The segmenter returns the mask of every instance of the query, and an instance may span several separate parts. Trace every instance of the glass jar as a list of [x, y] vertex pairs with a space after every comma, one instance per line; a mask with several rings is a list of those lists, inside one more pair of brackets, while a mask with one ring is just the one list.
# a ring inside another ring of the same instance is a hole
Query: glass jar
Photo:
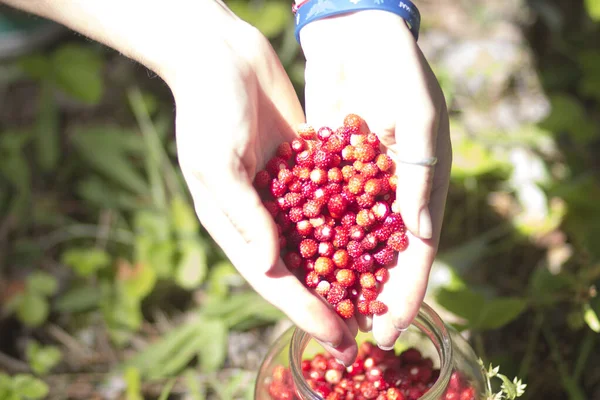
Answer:
[[[410, 348], [417, 349], [422, 353], [423, 359], [428, 358], [432, 360], [435, 375], [439, 374], [437, 380], [426, 389], [426, 393], [419, 398], [423, 400], [485, 400], [489, 384], [485, 372], [473, 350], [463, 337], [454, 329], [446, 325], [432, 308], [423, 303], [417, 316], [409, 329], [401, 334], [394, 348], [396, 354]], [[319, 400], [323, 397], [312, 389], [303, 372], [302, 359], [312, 359], [316, 353], [324, 353], [324, 349], [306, 333], [293, 326], [277, 339], [266, 356], [259, 370], [255, 388], [255, 400], [282, 400], [286, 399]], [[291, 390], [275, 397], [269, 393], [274, 379], [280, 378], [282, 370], [286, 374], [287, 384]], [[365, 342], [374, 342], [370, 333], [359, 333], [357, 340], [359, 346]], [[400, 399], [413, 400], [405, 393]], [[345, 398], [332, 396], [327, 398]]]

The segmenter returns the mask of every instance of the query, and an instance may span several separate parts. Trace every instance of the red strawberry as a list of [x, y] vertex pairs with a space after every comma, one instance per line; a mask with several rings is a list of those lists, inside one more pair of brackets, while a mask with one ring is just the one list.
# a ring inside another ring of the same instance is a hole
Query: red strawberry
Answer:
[[352, 286], [355, 282], [356, 278], [354, 271], [353, 271], [349, 269], [340, 269], [336, 274], [336, 281], [342, 286], [347, 288]]
[[264, 189], [268, 187], [271, 181], [271, 176], [269, 172], [265, 170], [260, 170], [256, 175], [254, 181], [254, 186], [258, 189]]
[[375, 259], [378, 264], [383, 266], [387, 266], [392, 262], [394, 257], [394, 253], [392, 249], [388, 246], [384, 246], [377, 250], [373, 253], [374, 260]]
[[271, 176], [277, 176], [279, 172], [280, 169], [284, 169], [288, 167], [287, 162], [285, 159], [276, 156], [267, 162], [266, 167], [265, 169], [268, 171]]
[[331, 282], [331, 287], [329, 292], [327, 296], [327, 300], [330, 304], [335, 305], [344, 299], [346, 295], [346, 289], [338, 283], [337, 282], [333, 282], [332, 284]]
[[341, 301], [336, 305], [336, 310], [337, 312], [342, 318], [347, 319], [351, 318], [354, 314], [354, 306], [350, 299], [346, 299]]
[[307, 124], [301, 124], [298, 128], [297, 130], [300, 137], [306, 140], [311, 140], [316, 138], [316, 133], [313, 127]]
[[395, 232], [390, 235], [390, 236], [387, 242], [388, 246], [395, 251], [399, 252], [405, 250], [408, 244], [408, 239], [405, 233], [403, 232]]
[[292, 156], [292, 148], [290, 143], [289, 142], [285, 142], [280, 144], [278, 148], [277, 147], [276, 155], [286, 160], [289, 160]]
[[317, 242], [311, 239], [305, 239], [300, 243], [299, 248], [300, 253], [303, 258], [310, 258], [314, 256], [317, 252], [318, 247]]

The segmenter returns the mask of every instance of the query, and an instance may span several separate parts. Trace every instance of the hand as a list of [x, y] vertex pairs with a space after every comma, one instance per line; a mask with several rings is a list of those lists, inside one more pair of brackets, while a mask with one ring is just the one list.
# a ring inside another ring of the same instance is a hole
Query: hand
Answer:
[[253, 177], [275, 153], [277, 146], [296, 137], [294, 128], [304, 120], [303, 112], [290, 81], [268, 41], [254, 29], [239, 21], [239, 25], [228, 33], [227, 45], [221, 41], [205, 51], [206, 56], [201, 65], [191, 62], [172, 68], [178, 76], [170, 80], [177, 105], [176, 127], [178, 152], [181, 168], [194, 200], [196, 211], [203, 225], [228, 256], [235, 266], [259, 294], [286, 313], [295, 324], [322, 342], [335, 357], [347, 363], [354, 359], [357, 349], [354, 340], [357, 328], [351, 330], [332, 309], [308, 290], [285, 266], [279, 256], [279, 243], [275, 225], [252, 185]]
[[[401, 331], [407, 328], [417, 313], [425, 294], [430, 269], [437, 250], [449, 179], [451, 152], [447, 112], [443, 95], [435, 77], [402, 19], [394, 14], [383, 11], [363, 11], [357, 13], [319, 20], [306, 25], [301, 32], [300, 39], [306, 59], [306, 108], [307, 122], [315, 126], [339, 126], [346, 114], [355, 113], [366, 120], [371, 131], [377, 133], [389, 154], [396, 162], [398, 179], [397, 202], [408, 230], [409, 246], [398, 258], [396, 266], [390, 268], [390, 278], [379, 297], [388, 307], [388, 313], [372, 318], [358, 317], [361, 330], [371, 330], [380, 347], [387, 348], [393, 346]], [[435, 167], [416, 166], [400, 162], [417, 160], [434, 156], [439, 160]]]

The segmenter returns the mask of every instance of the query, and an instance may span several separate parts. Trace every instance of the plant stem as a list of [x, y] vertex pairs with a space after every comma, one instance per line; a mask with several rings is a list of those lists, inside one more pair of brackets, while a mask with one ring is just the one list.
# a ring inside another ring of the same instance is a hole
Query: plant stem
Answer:
[[598, 334], [593, 331], [590, 328], [587, 332], [585, 337], [579, 348], [578, 355], [575, 363], [575, 367], [572, 376], [572, 380], [576, 382], [579, 381], [586, 365], [590, 355], [595, 346]]
[[526, 351], [522, 361], [519, 369], [518, 376], [525, 380], [526, 380], [534, 355], [541, 329], [544, 319], [544, 314], [540, 312], [536, 313], [532, 328], [530, 331]]

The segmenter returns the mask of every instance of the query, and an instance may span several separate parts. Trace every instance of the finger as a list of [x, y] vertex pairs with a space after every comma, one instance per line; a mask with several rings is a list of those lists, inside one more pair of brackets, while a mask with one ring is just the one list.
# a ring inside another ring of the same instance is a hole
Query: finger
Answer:
[[402, 330], [408, 327], [417, 314], [425, 294], [431, 266], [437, 252], [449, 182], [451, 158], [451, 147], [446, 112], [441, 115], [441, 121], [438, 145], [439, 168], [434, 180], [429, 207], [431, 213], [433, 225], [433, 237], [429, 239], [421, 239], [408, 232], [409, 242], [407, 249], [398, 255], [397, 265], [389, 269], [390, 276], [380, 295], [380, 299], [388, 306], [389, 311], [385, 315], [373, 317], [373, 333], [377, 343], [384, 347], [389, 347], [396, 341]]
[[255, 256], [255, 252], [249, 248], [248, 242], [231, 222], [229, 216], [223, 213], [217, 200], [201, 181], [195, 179], [192, 173], [188, 183], [195, 199], [196, 211], [205, 228], [220, 246], [231, 261], [254, 289], [269, 302], [277, 307], [289, 317], [293, 323], [323, 343], [332, 354], [346, 364], [352, 362], [356, 355], [356, 344], [352, 332], [331, 307], [309, 291], [302, 284], [285, 266], [279, 258], [267, 272]]

